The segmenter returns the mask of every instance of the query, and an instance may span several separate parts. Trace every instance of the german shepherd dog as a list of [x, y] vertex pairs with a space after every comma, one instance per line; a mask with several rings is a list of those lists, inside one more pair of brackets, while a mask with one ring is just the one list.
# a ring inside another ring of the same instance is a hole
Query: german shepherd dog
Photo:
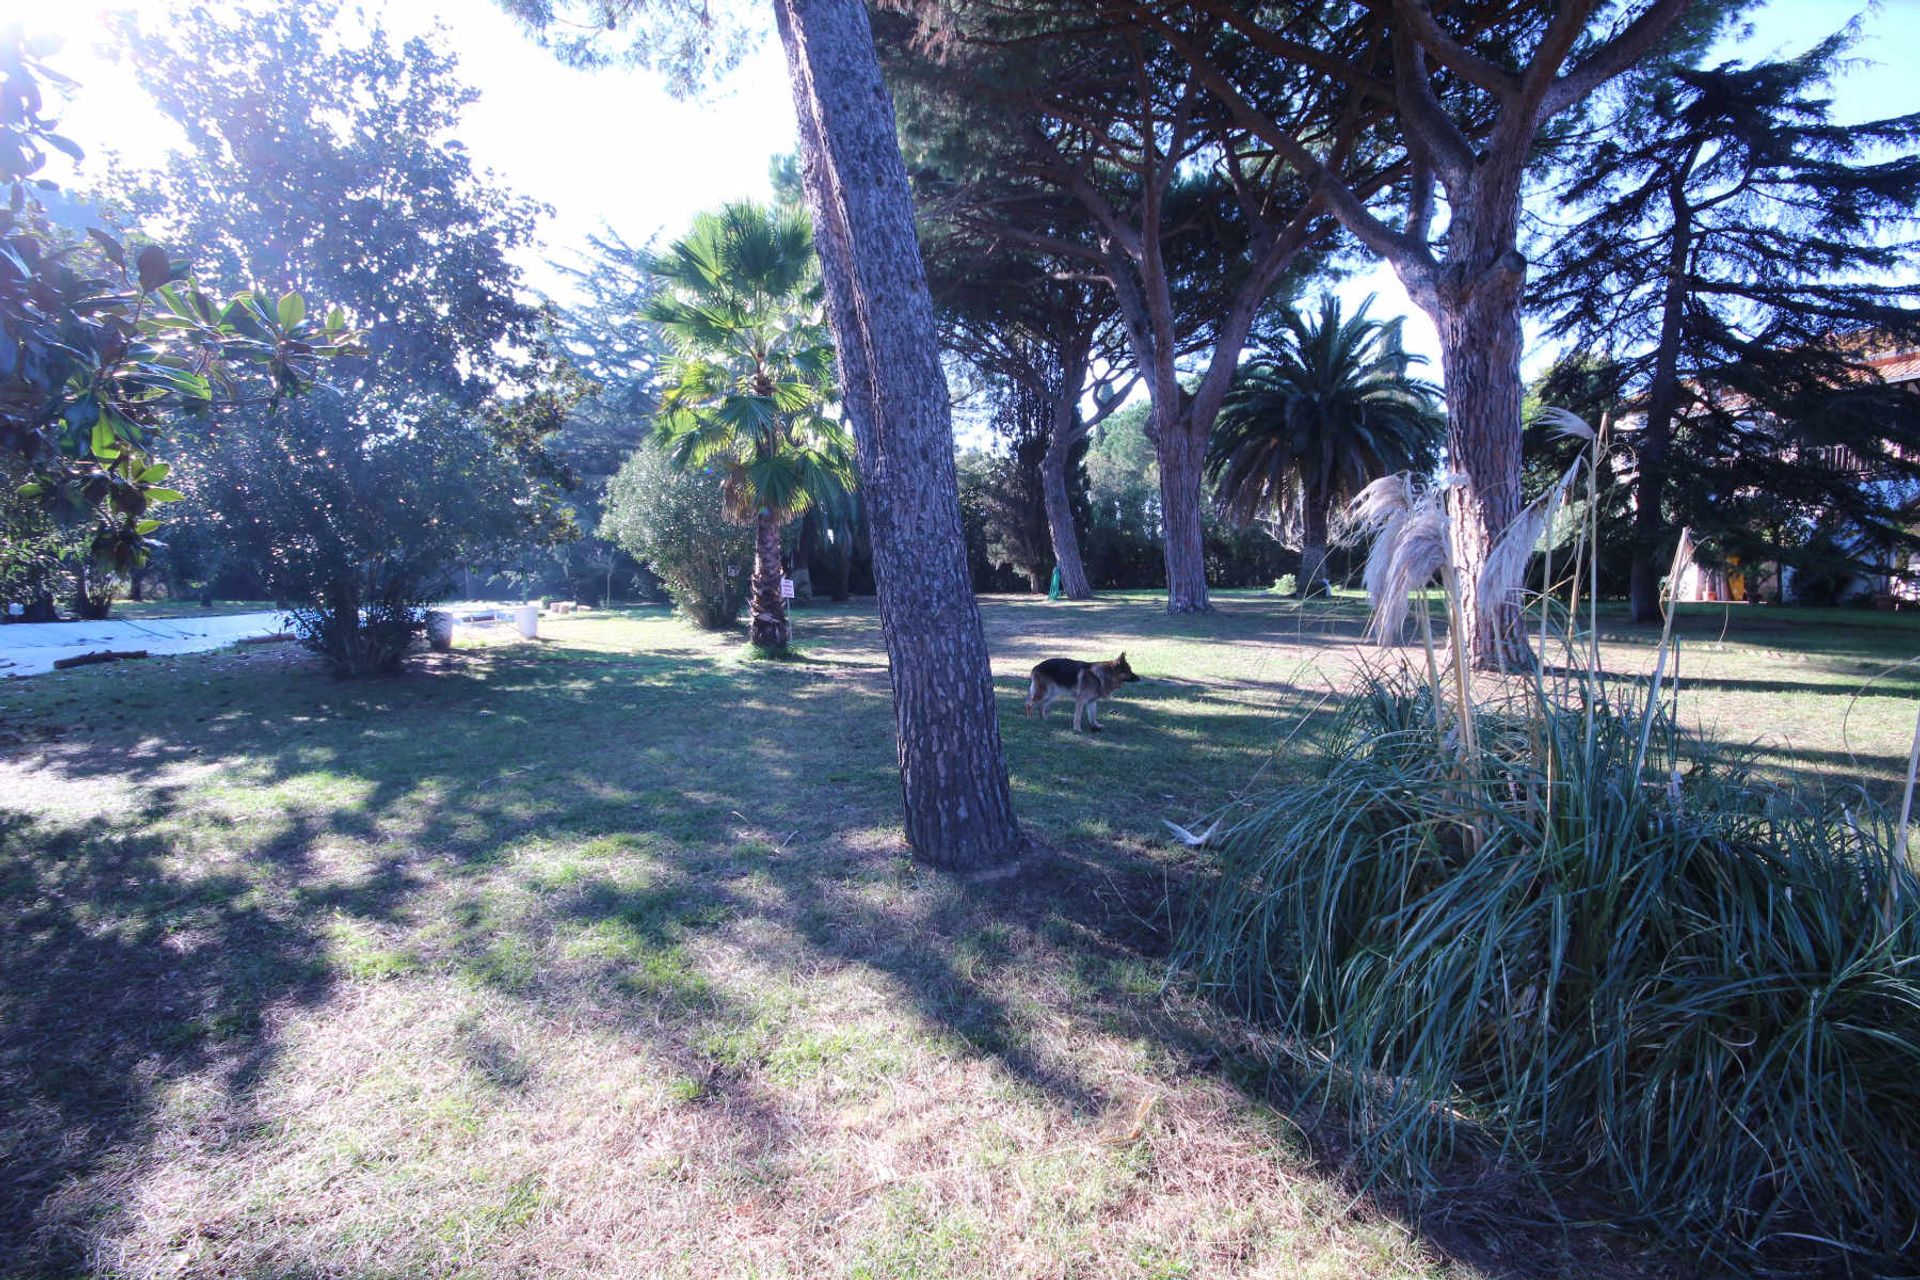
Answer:
[[1138, 681], [1123, 651], [1115, 661], [1094, 663], [1062, 658], [1047, 659], [1031, 669], [1029, 694], [1024, 707], [1028, 716], [1038, 714], [1044, 719], [1047, 708], [1059, 698], [1071, 697], [1075, 702], [1074, 729], [1081, 732], [1083, 713], [1087, 731], [1096, 733], [1102, 730], [1096, 719], [1099, 700], [1113, 696], [1124, 683]]

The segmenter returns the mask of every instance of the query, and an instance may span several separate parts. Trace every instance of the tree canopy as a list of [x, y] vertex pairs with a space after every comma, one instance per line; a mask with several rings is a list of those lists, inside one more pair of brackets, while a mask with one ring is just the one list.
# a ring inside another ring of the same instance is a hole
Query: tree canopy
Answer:
[[834, 354], [822, 309], [821, 290], [809, 223], [802, 211], [743, 202], [697, 217], [690, 232], [667, 247], [652, 263], [662, 289], [645, 314], [661, 326], [673, 349], [657, 414], [657, 441], [682, 468], [704, 468], [719, 474], [727, 515], [758, 530], [754, 571], [753, 643], [783, 649], [789, 636], [781, 585], [780, 528], [816, 504], [835, 506], [852, 486], [852, 439], [827, 413], [834, 386]]
[[[454, 58], [437, 39], [395, 40], [377, 23], [348, 22], [339, 3], [181, 14], [163, 29], [121, 28], [134, 73], [188, 140], [155, 171], [122, 170], [113, 179], [124, 203], [183, 242], [210, 277], [230, 285], [313, 290], [342, 301], [365, 326], [365, 353], [336, 361], [327, 397], [274, 417], [241, 406], [176, 434], [172, 454], [208, 540], [250, 563], [274, 594], [310, 609], [309, 638], [344, 670], [379, 670], [396, 661], [426, 602], [443, 589], [461, 562], [512, 557], [523, 547], [570, 536], [574, 527], [559, 497], [566, 475], [545, 446], [583, 388], [554, 353], [510, 255], [531, 236], [537, 208], [475, 171], [454, 133], [473, 91], [458, 78]], [[363, 638], [362, 623], [386, 630]]]
[[1263, 518], [1299, 529], [1303, 563], [1297, 582], [1305, 595], [1324, 577], [1330, 510], [1354, 498], [1371, 481], [1399, 471], [1429, 471], [1436, 465], [1444, 428], [1439, 389], [1409, 372], [1424, 360], [1404, 352], [1398, 321], [1379, 322], [1368, 317], [1371, 297], [1349, 317], [1331, 295], [1323, 298], [1316, 314], [1290, 314], [1281, 341], [1255, 352], [1240, 368], [1215, 429], [1207, 464], [1225, 510], [1242, 524]]
[[130, 570], [144, 560], [159, 523], [153, 509], [182, 495], [167, 485], [169, 465], [154, 458], [155, 441], [176, 418], [249, 402], [272, 407], [313, 380], [323, 360], [354, 350], [354, 335], [338, 307], [310, 316], [305, 298], [292, 291], [275, 298], [244, 290], [224, 300], [206, 290], [158, 244], [132, 242], [84, 206], [59, 198], [54, 184], [38, 175], [51, 148], [79, 158], [80, 146], [53, 130], [45, 87], [69, 87], [15, 25], [0, 35], [0, 180], [8, 194], [0, 219], [0, 448], [31, 475], [18, 496], [43, 502], [61, 519], [90, 525], [89, 555], [108, 569]]
[[[1920, 348], [1920, 258], [1909, 235], [1920, 199], [1920, 114], [1847, 124], [1833, 120], [1827, 88], [1843, 71], [1851, 36], [1842, 31], [1795, 57], [1772, 61], [1674, 62], [1628, 83], [1593, 123], [1599, 139], [1565, 184], [1562, 225], [1542, 229], [1547, 258], [1533, 305], [1549, 321], [1548, 336], [1606, 356], [1614, 396], [1638, 429], [1625, 437], [1637, 461], [1631, 594], [1636, 618], [1656, 616], [1659, 578], [1682, 524], [1713, 551], [1748, 562], [1799, 559], [1816, 524], [1843, 536], [1813, 549], [1825, 560], [1851, 536], [1856, 564], [1912, 543], [1908, 507], [1920, 490], [1920, 397], [1883, 379], [1874, 358]], [[1742, 499], [1765, 493], [1768, 512]]]

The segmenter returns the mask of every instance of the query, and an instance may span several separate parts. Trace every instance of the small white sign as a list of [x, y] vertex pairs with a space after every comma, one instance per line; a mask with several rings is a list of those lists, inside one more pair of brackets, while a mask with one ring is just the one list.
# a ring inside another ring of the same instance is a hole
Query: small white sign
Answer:
[[726, 575], [730, 578], [737, 578], [740, 573], [740, 569], [738, 565], [727, 565]]
[[780, 595], [783, 600], [790, 600], [795, 598], [795, 587], [791, 578], [783, 577], [780, 583]]

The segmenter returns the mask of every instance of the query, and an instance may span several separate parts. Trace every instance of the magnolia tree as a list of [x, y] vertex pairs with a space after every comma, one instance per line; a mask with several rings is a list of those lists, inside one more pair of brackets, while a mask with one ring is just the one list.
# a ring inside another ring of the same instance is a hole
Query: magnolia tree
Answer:
[[180, 499], [154, 449], [180, 417], [248, 403], [270, 409], [311, 382], [323, 360], [353, 350], [354, 337], [341, 310], [311, 316], [302, 295], [290, 291], [275, 299], [244, 290], [223, 299], [200, 287], [162, 246], [131, 243], [37, 176], [52, 149], [80, 158], [80, 147], [51, 128], [43, 86], [67, 87], [15, 24], [0, 41], [0, 185], [8, 193], [0, 218], [0, 450], [28, 477], [16, 495], [39, 502], [62, 524], [85, 527], [88, 564], [80, 573], [130, 571], [146, 559], [162, 505]]
[[[156, 169], [115, 175], [126, 203], [145, 216], [166, 220], [214, 278], [337, 297], [366, 319], [363, 353], [336, 362], [337, 387], [296, 412], [270, 416], [245, 405], [179, 434], [178, 463], [193, 478], [212, 542], [249, 563], [274, 593], [299, 608], [309, 640], [343, 672], [390, 671], [422, 621], [422, 606], [462, 564], [508, 563], [572, 531], [558, 494], [565, 476], [546, 446], [585, 387], [542, 341], [541, 312], [525, 294], [511, 255], [531, 238], [537, 210], [475, 169], [455, 135], [472, 95], [440, 39], [393, 40], [378, 23], [361, 23], [331, 0], [297, 6], [248, 9], [233, 17], [186, 11], [159, 28], [126, 27], [122, 39], [136, 78], [188, 141]], [[254, 167], [246, 141], [272, 136], [276, 166]], [[279, 319], [298, 320], [297, 300]]]

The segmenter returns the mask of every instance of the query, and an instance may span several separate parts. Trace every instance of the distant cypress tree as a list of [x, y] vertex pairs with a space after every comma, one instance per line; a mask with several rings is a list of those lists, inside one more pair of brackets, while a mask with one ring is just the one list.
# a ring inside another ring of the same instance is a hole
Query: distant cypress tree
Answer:
[[[1618, 379], [1617, 393], [1642, 413], [1644, 426], [1628, 438], [1635, 461], [1631, 599], [1636, 620], [1658, 614], [1660, 578], [1678, 526], [1688, 523], [1707, 544], [1748, 564], [1843, 558], [1866, 568], [1870, 550], [1918, 545], [1901, 510], [1920, 489], [1920, 396], [1886, 382], [1870, 362], [1877, 353], [1920, 346], [1920, 276], [1907, 228], [1920, 201], [1920, 113], [1854, 125], [1833, 122], [1826, 86], [1846, 69], [1851, 27], [1786, 61], [1653, 66], [1594, 119], [1604, 138], [1561, 193], [1577, 223], [1546, 253], [1533, 304], [1549, 321], [1548, 333], [1587, 353], [1604, 352]], [[1853, 526], [1853, 542], [1807, 538], [1814, 527]]]

